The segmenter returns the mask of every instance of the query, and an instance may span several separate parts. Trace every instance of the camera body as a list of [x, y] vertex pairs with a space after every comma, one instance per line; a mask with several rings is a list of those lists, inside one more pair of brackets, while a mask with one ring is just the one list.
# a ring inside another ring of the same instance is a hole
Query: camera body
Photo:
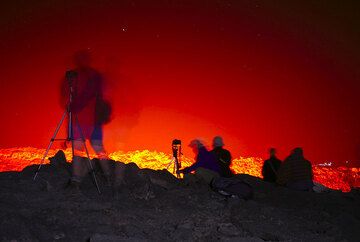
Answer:
[[172, 145], [173, 157], [178, 158], [180, 156], [181, 150], [181, 140], [175, 139], [172, 141]]
[[181, 149], [181, 140], [175, 139], [172, 142], [172, 148], [173, 156], [175, 159], [175, 163], [176, 161], [177, 168], [181, 168], [181, 162], [180, 158], [182, 154]]
[[65, 76], [66, 80], [69, 82], [70, 86], [75, 78], [76, 79], [78, 77], [78, 73], [76, 71], [72, 70], [67, 70], [69, 71], [66, 71]]

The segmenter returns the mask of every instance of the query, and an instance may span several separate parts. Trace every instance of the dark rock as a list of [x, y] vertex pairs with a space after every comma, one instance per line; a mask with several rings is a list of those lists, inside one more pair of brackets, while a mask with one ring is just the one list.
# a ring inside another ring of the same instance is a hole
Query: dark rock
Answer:
[[231, 238], [221, 238], [220, 242], [221, 241], [224, 242], [263, 242], [264, 240], [260, 238], [254, 237], [233, 237]]
[[[118, 194], [115, 199], [111, 191], [101, 184], [102, 195], [98, 194], [91, 175], [86, 177], [75, 195], [62, 188], [70, 176], [63, 165], [70, 167], [68, 163], [54, 160], [52, 165], [45, 165], [41, 170], [39, 178], [35, 183], [32, 179], [37, 166], [27, 167], [21, 173], [11, 172], [0, 173], [0, 218], [0, 241], [22, 241], [226, 241], [359, 241], [360, 198], [358, 189], [346, 194], [335, 192], [321, 194], [291, 191], [246, 175], [238, 175], [254, 188], [255, 193], [254, 200], [228, 199], [212, 191], [210, 187], [202, 182], [186, 186], [167, 171], [155, 171], [147, 169], [139, 169], [135, 163], [126, 164], [118, 162], [110, 163], [114, 169], [114, 189]], [[101, 173], [97, 172], [97, 175], [101, 181]]]
[[66, 158], [65, 153], [61, 150], [59, 150], [55, 155], [54, 157], [49, 158], [50, 162], [50, 165], [56, 166], [60, 167], [66, 165]]
[[113, 235], [95, 234], [88, 240], [91, 242], [120, 242], [124, 241], [128, 242], [136, 242], [147, 241], [147, 240], [135, 237], [130, 237]]

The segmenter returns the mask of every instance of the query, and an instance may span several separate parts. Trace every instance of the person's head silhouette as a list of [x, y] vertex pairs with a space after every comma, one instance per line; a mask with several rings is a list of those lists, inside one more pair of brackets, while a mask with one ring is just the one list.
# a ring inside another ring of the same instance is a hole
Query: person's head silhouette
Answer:
[[197, 139], [195, 139], [191, 141], [189, 145], [189, 148], [190, 146], [195, 154], [197, 154], [198, 153], [200, 148], [204, 147], [204, 146], [201, 140]]
[[220, 136], [215, 136], [213, 139], [213, 144], [212, 142], [213, 148], [222, 147], [224, 146], [223, 138]]
[[270, 148], [269, 151], [270, 157], [275, 157], [277, 152], [278, 151], [274, 148]]
[[294, 157], [298, 157], [302, 158], [303, 156], [303, 149], [299, 147], [296, 148], [295, 147], [292, 151], [292, 154]]
[[74, 65], [78, 68], [83, 68], [90, 67], [91, 63], [91, 54], [89, 50], [87, 49], [83, 50], [80, 50], [74, 53], [76, 54], [73, 55], [73, 59]]

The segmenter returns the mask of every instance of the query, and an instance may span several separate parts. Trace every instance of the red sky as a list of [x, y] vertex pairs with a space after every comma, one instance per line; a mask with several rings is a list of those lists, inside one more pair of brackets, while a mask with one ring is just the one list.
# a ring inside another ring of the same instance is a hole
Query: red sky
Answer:
[[[90, 48], [93, 54], [94, 66], [104, 73], [107, 78], [109, 95], [114, 106], [114, 119], [105, 129], [105, 142], [109, 151], [118, 150], [148, 149], [169, 152], [172, 138], [180, 138], [187, 144], [192, 138], [200, 137], [210, 142], [213, 135], [223, 135], [228, 148], [236, 155], [265, 157], [267, 149], [271, 146], [277, 147], [281, 158], [285, 157], [293, 147], [300, 146], [304, 148], [306, 156], [315, 162], [330, 161], [360, 161], [359, 93], [360, 89], [359, 51], [360, 35], [358, 11], [360, 4], [356, 1], [188, 1], [86, 1], [11, 1], [1, 3], [0, 32], [1, 115], [0, 135], [0, 148], [24, 146], [45, 147], [62, 113], [59, 103], [59, 82], [67, 68], [72, 68], [71, 55], [79, 49]], [[185, 154], [191, 154], [189, 149], [185, 148]]]

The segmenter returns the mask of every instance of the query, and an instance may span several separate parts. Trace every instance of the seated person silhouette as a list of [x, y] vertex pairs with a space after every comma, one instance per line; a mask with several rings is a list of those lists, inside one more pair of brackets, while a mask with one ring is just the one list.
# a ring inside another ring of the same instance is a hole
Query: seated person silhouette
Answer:
[[304, 157], [302, 148], [295, 148], [292, 152], [284, 161], [280, 167], [278, 173], [277, 182], [279, 185], [283, 185], [291, 189], [301, 191], [312, 191], [314, 185], [313, 182], [313, 176], [312, 167], [310, 161], [306, 160]]
[[[190, 182], [195, 181], [201, 180], [208, 184], [210, 184], [215, 177], [219, 177], [220, 167], [215, 157], [212, 153], [208, 151], [201, 141], [197, 139], [191, 141], [189, 145], [193, 150], [194, 154], [196, 155], [195, 159], [195, 163], [188, 167], [183, 169], [179, 170], [179, 173], [184, 173], [184, 179]], [[195, 171], [195, 177], [191, 176], [191, 172]]]
[[265, 160], [264, 164], [262, 168], [262, 172], [263, 178], [264, 181], [271, 182], [275, 183], [277, 179], [277, 174], [281, 164], [281, 160], [279, 160], [276, 156], [276, 149], [274, 148], [270, 148], [269, 151], [270, 156], [269, 159]]
[[231, 161], [232, 160], [231, 153], [227, 150], [223, 148], [224, 145], [223, 138], [219, 136], [217, 136], [213, 138], [213, 150], [211, 150], [211, 153], [213, 153], [217, 160], [220, 167], [220, 176], [225, 177], [230, 177], [234, 175], [230, 169]]

